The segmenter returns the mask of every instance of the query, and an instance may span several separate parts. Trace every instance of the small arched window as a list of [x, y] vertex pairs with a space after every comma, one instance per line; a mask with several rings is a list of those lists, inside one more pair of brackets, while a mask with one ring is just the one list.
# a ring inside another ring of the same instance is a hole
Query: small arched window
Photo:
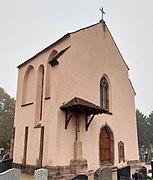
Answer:
[[100, 107], [105, 109], [109, 110], [109, 86], [106, 78], [104, 77], [103, 76], [100, 82]]
[[125, 162], [124, 148], [124, 144], [121, 140], [118, 144], [118, 150], [119, 160], [119, 164], [121, 161]]

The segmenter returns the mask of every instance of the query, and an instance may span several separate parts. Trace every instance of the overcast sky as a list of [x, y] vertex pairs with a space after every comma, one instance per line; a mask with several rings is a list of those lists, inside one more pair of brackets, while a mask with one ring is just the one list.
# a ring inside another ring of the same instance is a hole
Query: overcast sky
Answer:
[[0, 87], [3, 87], [7, 93], [16, 98], [17, 74], [17, 66], [43, 49], [51, 44], [65, 34], [93, 24], [99, 22], [101, 15], [99, 8], [104, 7], [105, 14], [104, 19], [118, 46], [123, 57], [130, 69], [129, 76], [137, 93], [136, 98], [136, 106], [143, 114], [148, 115], [153, 109], [153, 32], [153, 0], [0, 0]]

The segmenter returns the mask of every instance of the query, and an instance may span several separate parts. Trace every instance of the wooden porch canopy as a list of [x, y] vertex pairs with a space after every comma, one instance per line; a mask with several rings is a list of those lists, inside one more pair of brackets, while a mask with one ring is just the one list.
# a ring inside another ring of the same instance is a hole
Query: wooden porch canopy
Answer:
[[[80, 98], [76, 97], [72, 99], [68, 102], [60, 107], [61, 110], [64, 111], [65, 111], [65, 129], [67, 129], [67, 127], [69, 123], [69, 122], [73, 116], [74, 115], [83, 115], [84, 113], [85, 117], [86, 131], [87, 131], [90, 124], [94, 118], [94, 116], [100, 114], [104, 113], [108, 113], [108, 110], [106, 110], [92, 103]], [[89, 116], [91, 116], [89, 120], [88, 121]]]

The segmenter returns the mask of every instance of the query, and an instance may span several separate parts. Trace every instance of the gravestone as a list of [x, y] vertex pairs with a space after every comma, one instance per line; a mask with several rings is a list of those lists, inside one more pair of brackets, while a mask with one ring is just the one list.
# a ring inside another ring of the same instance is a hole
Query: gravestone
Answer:
[[153, 176], [153, 160], [151, 160], [151, 166], [152, 178]]
[[94, 174], [94, 180], [112, 180], [112, 171], [110, 167], [106, 166], [104, 167], [100, 167], [99, 170], [98, 168]]
[[4, 152], [4, 148], [0, 148], [0, 156], [2, 153], [3, 150]]
[[7, 171], [7, 170], [12, 168], [13, 159], [6, 159], [2, 160], [2, 162], [0, 164], [0, 173]]
[[74, 177], [69, 179], [72, 180], [88, 180], [88, 176], [81, 174], [82, 175], [77, 175]]
[[35, 169], [34, 176], [34, 180], [48, 180], [48, 170], [46, 169], [42, 169], [44, 168], [36, 170]]
[[141, 179], [142, 180], [148, 179], [147, 176], [147, 168], [144, 166], [143, 165], [140, 169], [136, 169], [136, 171], [134, 175], [134, 179], [137, 180]]
[[117, 179], [119, 180], [126, 179], [130, 179], [131, 171], [131, 170], [130, 166], [126, 166], [122, 168], [118, 168], [117, 171]]
[[2, 173], [0, 173], [0, 180], [20, 180], [21, 170], [20, 169], [12, 168], [14, 169], [10, 169]]

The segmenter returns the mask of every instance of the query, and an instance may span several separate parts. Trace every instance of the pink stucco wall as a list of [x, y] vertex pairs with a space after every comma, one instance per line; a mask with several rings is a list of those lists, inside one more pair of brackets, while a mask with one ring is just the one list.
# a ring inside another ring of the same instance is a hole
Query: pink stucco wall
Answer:
[[[83, 158], [88, 160], [88, 169], [96, 170], [99, 166], [99, 136], [101, 127], [107, 124], [113, 132], [114, 138], [114, 163], [118, 166], [118, 142], [123, 140], [125, 148], [125, 160], [138, 160], [138, 149], [136, 128], [135, 111], [134, 92], [128, 77], [128, 68], [114, 42], [106, 26], [101, 23], [95, 25], [73, 33], [69, 37], [49, 48], [23, 65], [19, 67], [18, 82], [16, 105], [16, 109], [14, 126], [16, 127], [14, 151], [14, 162], [18, 163], [22, 163], [24, 140], [24, 130], [25, 126], [29, 126], [29, 130], [27, 156], [27, 164], [35, 165], [37, 161], [39, 152], [39, 148], [40, 128], [34, 128], [35, 124], [35, 115], [36, 93], [38, 68], [43, 63], [45, 70], [45, 81], [46, 79], [46, 69], [49, 56], [54, 49], [58, 52], [69, 46], [71, 47], [58, 59], [59, 65], [52, 67], [50, 65], [50, 99], [45, 100], [45, 91], [44, 89], [43, 108], [43, 117], [41, 123], [45, 128], [43, 160], [43, 165], [49, 165], [53, 166], [60, 165], [69, 165], [71, 159], [73, 159], [74, 148], [73, 144], [75, 139], [75, 123], [73, 118], [70, 122], [66, 131], [65, 128], [65, 116], [64, 112], [60, 110], [60, 106], [64, 103], [75, 97], [79, 97], [92, 102], [97, 105], [100, 105], [100, 79], [105, 74], [108, 76], [110, 91], [109, 95], [110, 101], [110, 111], [113, 115], [103, 114], [96, 116], [89, 127], [88, 131], [85, 131], [85, 121], [82, 116], [80, 138], [83, 144]], [[34, 103], [28, 106], [21, 107], [22, 103], [23, 89], [23, 80], [27, 69], [29, 65], [33, 66], [33, 81], [29, 81], [28, 88], [31, 87], [31, 92], [33, 96], [28, 98]], [[46, 83], [44, 87], [46, 89]]]

